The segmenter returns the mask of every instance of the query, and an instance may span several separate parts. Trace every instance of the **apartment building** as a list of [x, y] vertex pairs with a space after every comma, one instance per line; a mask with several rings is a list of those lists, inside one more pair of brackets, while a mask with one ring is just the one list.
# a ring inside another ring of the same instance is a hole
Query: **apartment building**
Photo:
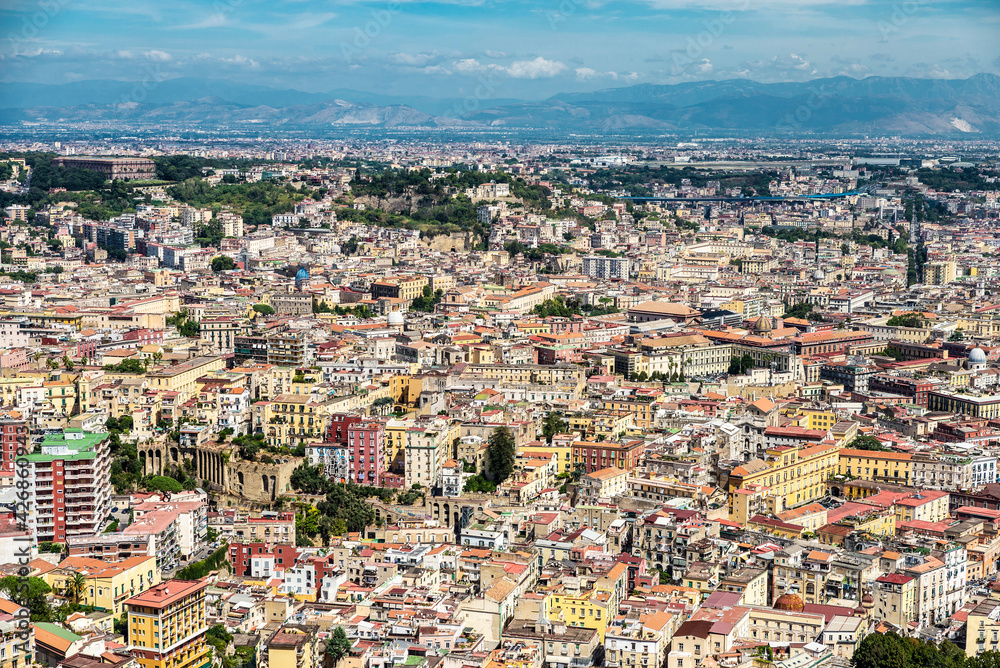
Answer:
[[631, 262], [629, 258], [619, 257], [607, 257], [606, 256], [587, 256], [582, 259], [582, 269], [583, 273], [590, 277], [605, 280], [628, 280], [630, 274]]
[[26, 455], [29, 505], [35, 511], [28, 515], [28, 528], [36, 542], [48, 541], [64, 543], [68, 537], [99, 533], [104, 520], [110, 512], [112, 488], [110, 479], [111, 459], [107, 433], [88, 433], [78, 429], [66, 429], [63, 433], [47, 434], [40, 446], [41, 453]]
[[458, 426], [453, 427], [445, 420], [436, 419], [427, 422], [415, 424], [407, 429], [405, 449], [405, 487], [409, 488], [416, 484], [429, 488], [436, 487], [439, 483], [444, 463], [452, 457], [452, 440], [458, 436]]
[[141, 668], [208, 668], [212, 663], [211, 650], [204, 640], [208, 628], [206, 614], [206, 597], [207, 581], [169, 580], [125, 601], [128, 624], [128, 636], [132, 653]]
[[69, 557], [58, 564], [56, 568], [47, 572], [42, 576], [48, 585], [57, 591], [65, 591], [78, 574], [83, 574], [86, 583], [80, 593], [80, 604], [93, 606], [117, 616], [123, 611], [123, 605], [127, 598], [137, 592], [142, 592], [160, 583], [161, 576], [154, 557], [149, 555], [138, 555], [111, 564], [99, 558], [85, 557]]
[[384, 425], [378, 422], [355, 423], [348, 427], [347, 446], [348, 466], [351, 480], [360, 485], [381, 486], [385, 471], [384, 434]]
[[901, 484], [910, 484], [912, 477], [912, 455], [908, 453], [888, 452], [849, 449], [845, 448], [840, 451], [837, 466], [837, 474], [878, 482], [889, 482]]
[[819, 500], [826, 494], [826, 481], [837, 469], [839, 446], [835, 444], [821, 444], [802, 448], [794, 448], [787, 446], [777, 446], [766, 449], [767, 461], [756, 459], [734, 468], [729, 478], [730, 514], [734, 509], [736, 492], [751, 485], [769, 488], [769, 502], [772, 506], [771, 511], [775, 513]]

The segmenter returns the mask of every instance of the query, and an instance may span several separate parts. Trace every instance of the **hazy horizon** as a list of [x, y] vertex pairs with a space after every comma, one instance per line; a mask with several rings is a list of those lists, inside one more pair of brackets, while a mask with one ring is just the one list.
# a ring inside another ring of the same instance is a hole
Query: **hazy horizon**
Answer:
[[0, 81], [56, 84], [98, 79], [134, 81], [195, 77], [318, 93], [342, 88], [387, 95], [463, 96], [486, 91], [490, 98], [541, 99], [560, 92], [588, 91], [644, 83], [660, 84], [745, 79], [763, 83], [796, 82], [843, 75], [858, 79], [870, 76], [963, 79], [978, 73], [1000, 74], [1000, 8], [968, 2], [907, 2], [791, 0], [711, 0], [699, 3], [675, 0], [513, 2], [482, 0], [349, 2], [226, 0], [161, 4], [145, 0], [50, 0], [30, 3], [15, 0], [0, 9], [5, 38], [0, 46]]

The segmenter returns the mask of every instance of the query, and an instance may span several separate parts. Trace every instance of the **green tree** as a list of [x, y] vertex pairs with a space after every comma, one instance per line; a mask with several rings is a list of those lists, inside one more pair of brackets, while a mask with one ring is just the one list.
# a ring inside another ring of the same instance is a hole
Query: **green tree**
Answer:
[[489, 479], [498, 485], [503, 483], [513, 472], [516, 452], [515, 439], [511, 430], [507, 426], [495, 428], [488, 439], [487, 450], [486, 454], [488, 463], [487, 467]]
[[338, 625], [327, 641], [326, 650], [326, 654], [334, 665], [341, 659], [348, 654], [353, 644], [342, 627]]
[[491, 482], [480, 474], [476, 474], [467, 479], [464, 487], [464, 491], [472, 493], [495, 493], [497, 486], [495, 483]]
[[876, 437], [865, 435], [861, 435], [852, 440], [847, 447], [850, 449], [886, 452], [892, 452], [892, 449], [885, 446]]
[[411, 303], [411, 310], [427, 312], [433, 312], [435, 307], [441, 300], [443, 295], [443, 291], [439, 289], [433, 292], [429, 285], [424, 285], [422, 291], [422, 295], [414, 299]]
[[255, 304], [252, 308], [255, 312], [261, 315], [266, 316], [275, 315], [275, 310], [271, 306], [264, 304]]
[[232, 270], [236, 268], [235, 260], [228, 256], [217, 256], [212, 259], [211, 264], [212, 271], [217, 273], [223, 271]]
[[52, 592], [51, 588], [43, 579], [36, 577], [23, 578], [18, 576], [7, 576], [0, 579], [0, 592], [16, 604], [29, 610], [32, 621], [51, 621], [51, 610], [47, 597]]
[[914, 312], [903, 314], [890, 317], [885, 324], [889, 326], [913, 328], [922, 328], [927, 326], [928, 320], [922, 314]]
[[904, 640], [895, 634], [886, 634], [872, 633], [864, 638], [855, 650], [851, 660], [853, 668], [908, 668], [907, 652]]
[[568, 428], [568, 423], [564, 421], [558, 412], [552, 411], [546, 417], [543, 422], [542, 432], [546, 442], [551, 443], [553, 439], [554, 435], [565, 432]]
[[66, 587], [66, 594], [75, 604], [79, 604], [87, 585], [87, 580], [86, 575], [80, 572], [75, 572], [72, 577], [67, 580]]
[[153, 476], [148, 481], [146, 485], [147, 490], [152, 491], [169, 492], [174, 493], [183, 491], [183, 485], [175, 479], [167, 476]]

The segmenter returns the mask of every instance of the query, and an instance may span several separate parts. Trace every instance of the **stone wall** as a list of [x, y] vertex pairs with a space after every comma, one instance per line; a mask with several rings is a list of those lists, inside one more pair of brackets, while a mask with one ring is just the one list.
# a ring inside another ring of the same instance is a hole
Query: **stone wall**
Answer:
[[451, 252], [469, 252], [474, 244], [472, 232], [458, 232], [445, 235], [438, 235], [430, 239], [424, 238], [420, 240], [420, 244], [434, 251]]
[[187, 459], [194, 463], [194, 476], [203, 481], [207, 490], [217, 494], [226, 495], [261, 504], [270, 504], [279, 497], [295, 495], [290, 483], [291, 472], [302, 462], [302, 458], [284, 457], [274, 464], [241, 460], [236, 457], [232, 446], [212, 443], [194, 448], [184, 448], [171, 441], [166, 443], [141, 445], [138, 449], [143, 475], [162, 475], [177, 467], [183, 467]]

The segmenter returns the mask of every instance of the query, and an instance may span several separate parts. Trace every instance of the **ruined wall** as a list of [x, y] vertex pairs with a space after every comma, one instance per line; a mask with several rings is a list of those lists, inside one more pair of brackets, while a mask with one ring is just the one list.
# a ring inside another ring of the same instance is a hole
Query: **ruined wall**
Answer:
[[176, 467], [183, 467], [187, 459], [194, 463], [193, 475], [203, 482], [207, 491], [260, 504], [268, 505], [280, 496], [290, 496], [294, 494], [290, 482], [291, 473], [303, 459], [283, 456], [282, 461], [270, 464], [240, 460], [233, 455], [234, 448], [229, 445], [220, 446], [214, 443], [195, 448], [184, 448], [171, 441], [166, 443], [141, 445], [138, 449], [143, 475], [161, 475]]
[[431, 239], [424, 238], [420, 240], [420, 244], [434, 251], [451, 252], [469, 252], [474, 244], [471, 232], [459, 232], [446, 235], [440, 235], [436, 236]]
[[226, 464], [227, 487], [226, 492], [255, 502], [270, 503], [282, 496], [291, 496], [295, 494], [290, 483], [291, 474], [303, 459], [289, 457], [283, 462], [268, 464], [257, 462], [231, 461]]

